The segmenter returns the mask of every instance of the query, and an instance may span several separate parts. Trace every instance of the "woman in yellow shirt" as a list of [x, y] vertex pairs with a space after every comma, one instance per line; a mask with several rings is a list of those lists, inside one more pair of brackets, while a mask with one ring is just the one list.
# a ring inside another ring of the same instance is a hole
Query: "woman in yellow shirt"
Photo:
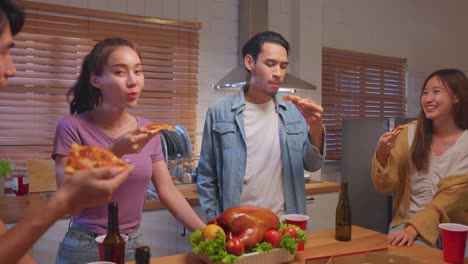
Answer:
[[391, 223], [391, 229], [388, 236], [388, 242], [393, 245], [404, 246], [410, 246], [415, 240], [425, 244], [435, 245], [439, 236], [438, 223], [449, 222], [468, 224], [468, 157], [468, 79], [464, 73], [455, 69], [443, 69], [434, 72], [427, 77], [422, 88], [420, 98], [421, 111], [416, 122], [407, 125], [400, 129], [385, 133], [380, 137], [372, 163], [372, 176], [375, 187], [386, 194], [394, 195], [394, 218]]

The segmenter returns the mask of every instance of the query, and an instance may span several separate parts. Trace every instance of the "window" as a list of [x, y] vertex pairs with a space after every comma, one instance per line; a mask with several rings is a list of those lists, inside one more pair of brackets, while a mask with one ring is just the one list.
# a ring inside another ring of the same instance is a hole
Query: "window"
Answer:
[[152, 18], [32, 2], [25, 2], [26, 12], [26, 21], [24, 29], [16, 38], [16, 45], [12, 52], [17, 69], [17, 76], [11, 79], [8, 87], [0, 92], [0, 153], [21, 165], [28, 159], [49, 158], [52, 148], [56, 124], [60, 117], [69, 113], [69, 106], [65, 95], [78, 76], [83, 58], [99, 40], [110, 37], [122, 37], [134, 43], [141, 54], [145, 76], [145, 86], [137, 107], [133, 112], [154, 122], [169, 124], [182, 124], [187, 130], [193, 142], [196, 129], [196, 108], [198, 93], [197, 75], [198, 71], [199, 37], [198, 30], [201, 24]]
[[366, 119], [392, 117], [406, 117], [406, 59], [383, 56], [328, 48], [322, 48], [322, 104], [324, 108], [323, 122], [327, 130], [327, 155], [326, 160], [341, 160], [341, 128], [343, 119]]

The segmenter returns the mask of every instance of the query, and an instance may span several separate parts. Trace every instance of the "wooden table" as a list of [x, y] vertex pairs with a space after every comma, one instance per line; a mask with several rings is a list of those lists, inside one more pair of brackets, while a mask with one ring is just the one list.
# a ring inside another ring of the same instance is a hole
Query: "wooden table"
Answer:
[[[334, 240], [334, 231], [333, 229], [311, 233], [308, 234], [308, 241], [305, 245], [305, 249], [296, 253], [295, 258], [291, 263], [305, 263], [306, 259], [316, 257], [327, 256], [361, 251], [365, 251], [380, 248], [388, 247], [388, 253], [393, 255], [410, 256], [428, 264], [436, 264], [444, 263], [442, 256], [442, 251], [429, 247], [416, 244], [410, 247], [397, 247], [386, 244], [386, 234], [380, 233], [357, 226], [353, 226], [352, 233], [352, 240], [347, 242], [342, 242]], [[191, 264], [204, 263], [199, 260], [198, 256], [192, 253], [182, 254], [164, 257], [152, 258], [150, 263], [155, 264], [163, 264], [184, 263]], [[468, 258], [465, 258], [464, 263], [468, 263]], [[130, 261], [128, 264], [135, 263]]]

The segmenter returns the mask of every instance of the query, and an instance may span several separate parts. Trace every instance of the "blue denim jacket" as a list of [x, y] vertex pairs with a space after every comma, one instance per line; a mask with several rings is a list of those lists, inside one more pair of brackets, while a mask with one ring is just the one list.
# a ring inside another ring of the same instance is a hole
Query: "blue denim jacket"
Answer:
[[[197, 187], [202, 208], [206, 214], [207, 219], [211, 219], [227, 209], [240, 204], [246, 166], [246, 148], [244, 119], [242, 113], [245, 107], [244, 93], [241, 88], [240, 94], [220, 98], [208, 109], [205, 122], [198, 171]], [[279, 132], [281, 153], [283, 165], [284, 183], [285, 213], [293, 213], [306, 214], [304, 169], [312, 172], [320, 169], [324, 159], [316, 147], [312, 145], [308, 137], [308, 126], [303, 117], [292, 103], [280, 101], [276, 94], [277, 110], [279, 117]]]

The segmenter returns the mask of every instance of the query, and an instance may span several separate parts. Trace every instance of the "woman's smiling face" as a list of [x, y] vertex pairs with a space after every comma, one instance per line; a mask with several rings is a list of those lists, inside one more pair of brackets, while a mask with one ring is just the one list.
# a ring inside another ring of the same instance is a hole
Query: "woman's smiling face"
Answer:
[[438, 76], [434, 76], [429, 80], [424, 88], [420, 99], [421, 107], [424, 112], [427, 119], [436, 120], [442, 120], [448, 118], [453, 118], [453, 105], [459, 101], [452, 93], [440, 80]]

